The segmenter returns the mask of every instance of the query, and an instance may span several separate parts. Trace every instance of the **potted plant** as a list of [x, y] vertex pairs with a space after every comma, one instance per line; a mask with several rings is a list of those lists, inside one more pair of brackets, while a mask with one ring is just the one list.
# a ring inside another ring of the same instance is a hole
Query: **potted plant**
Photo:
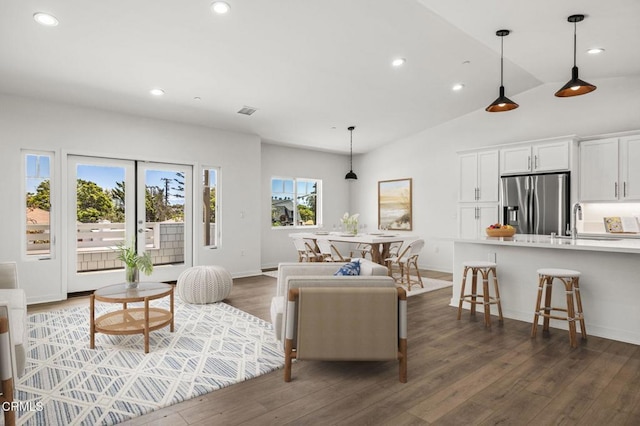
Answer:
[[139, 275], [140, 270], [147, 275], [151, 274], [153, 270], [153, 263], [150, 254], [146, 252], [142, 255], [138, 255], [135, 246], [135, 241], [132, 241], [132, 243], [128, 245], [123, 243], [118, 246], [118, 254], [117, 258], [123, 262], [125, 266], [125, 280], [127, 288], [136, 288], [138, 283]]

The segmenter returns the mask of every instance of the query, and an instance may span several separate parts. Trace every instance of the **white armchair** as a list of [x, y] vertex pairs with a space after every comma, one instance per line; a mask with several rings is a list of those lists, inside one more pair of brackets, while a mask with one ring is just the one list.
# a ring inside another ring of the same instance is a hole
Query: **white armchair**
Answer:
[[11, 343], [10, 359], [14, 380], [15, 380], [23, 374], [25, 368], [26, 360], [27, 330], [27, 305], [26, 294], [23, 289], [18, 288], [18, 282], [16, 262], [4, 262], [0, 264], [0, 317], [8, 318], [9, 326], [9, 336]]

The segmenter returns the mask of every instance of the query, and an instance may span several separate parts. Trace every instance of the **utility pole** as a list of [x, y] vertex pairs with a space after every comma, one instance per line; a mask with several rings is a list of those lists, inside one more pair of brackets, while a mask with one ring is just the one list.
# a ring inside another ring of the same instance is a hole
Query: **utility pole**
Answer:
[[164, 181], [165, 187], [165, 195], [164, 193], [165, 201], [165, 205], [168, 206], [169, 192], [169, 182], [173, 179], [165, 178], [161, 178], [162, 181]]

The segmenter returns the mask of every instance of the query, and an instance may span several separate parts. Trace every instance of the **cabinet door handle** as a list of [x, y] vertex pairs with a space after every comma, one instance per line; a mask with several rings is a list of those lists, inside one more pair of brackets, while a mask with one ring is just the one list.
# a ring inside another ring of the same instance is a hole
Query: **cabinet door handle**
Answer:
[[528, 164], [527, 169], [530, 170], [531, 170], [531, 156], [528, 156]]
[[614, 195], [617, 199], [618, 195], [618, 184], [616, 181], [614, 184]]
[[476, 199], [476, 200], [480, 200], [480, 188], [477, 188]]
[[534, 157], [534, 168], [537, 169], [538, 167], [538, 157], [536, 154]]
[[477, 207], [475, 207], [475, 219], [479, 219], [479, 208]]
[[627, 186], [626, 182], [627, 181], [623, 182], [623, 196], [626, 197], [627, 195]]

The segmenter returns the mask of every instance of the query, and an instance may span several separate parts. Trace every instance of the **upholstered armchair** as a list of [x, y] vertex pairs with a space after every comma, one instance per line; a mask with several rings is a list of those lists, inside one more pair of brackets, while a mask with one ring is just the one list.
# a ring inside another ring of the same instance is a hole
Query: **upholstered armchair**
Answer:
[[15, 412], [11, 409], [4, 409], [5, 406], [11, 407], [13, 401], [14, 387], [13, 375], [11, 362], [6, 362], [12, 355], [12, 348], [8, 320], [6, 317], [0, 317], [0, 382], [1, 386], [0, 391], [0, 402], [3, 406], [4, 418], [4, 425], [11, 426], [15, 425]]
[[388, 285], [369, 287], [343, 286], [339, 287], [306, 287], [290, 288], [288, 298], [289, 312], [296, 315], [288, 315], [286, 321], [285, 360], [284, 378], [286, 382], [291, 381], [292, 369], [292, 360], [357, 361], [399, 360], [399, 381], [405, 383], [407, 379], [406, 291], [402, 288], [396, 288], [392, 280]]
[[26, 294], [23, 289], [18, 288], [18, 280], [16, 262], [2, 262], [0, 265], [0, 317], [8, 318], [9, 328], [8, 336], [11, 342], [10, 359], [14, 380], [21, 376], [24, 371], [26, 362], [27, 326], [27, 307]]

